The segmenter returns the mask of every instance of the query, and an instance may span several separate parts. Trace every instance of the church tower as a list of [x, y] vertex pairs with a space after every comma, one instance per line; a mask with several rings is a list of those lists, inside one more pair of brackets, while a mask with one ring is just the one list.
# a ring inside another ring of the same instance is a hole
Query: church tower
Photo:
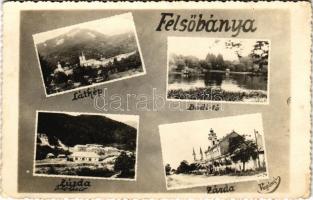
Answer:
[[201, 147], [200, 148], [200, 157], [201, 155], [200, 160], [203, 161], [203, 153]]
[[83, 66], [86, 61], [86, 59], [84, 54], [83, 51], [81, 56], [79, 56], [80, 65]]
[[64, 72], [64, 70], [61, 65], [59, 61], [57, 64], [57, 66], [54, 71], [54, 73], [60, 72]]
[[218, 141], [216, 134], [212, 128], [211, 128], [209, 133], [208, 136], [209, 143], [208, 147], [210, 148], [214, 146], [214, 145], [218, 143], [219, 139]]
[[194, 148], [193, 149], [193, 153], [192, 154], [194, 158], [194, 161], [196, 161], [196, 154]]
[[59, 71], [63, 71], [63, 69], [59, 61], [57, 64], [57, 68]]

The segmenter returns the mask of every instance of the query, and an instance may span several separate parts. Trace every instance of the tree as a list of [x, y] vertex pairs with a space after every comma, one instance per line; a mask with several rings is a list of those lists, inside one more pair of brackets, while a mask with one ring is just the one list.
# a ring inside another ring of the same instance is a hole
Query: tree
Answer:
[[120, 171], [122, 173], [119, 175], [123, 176], [127, 176], [129, 175], [131, 170], [134, 169], [135, 163], [135, 157], [134, 155], [128, 156], [125, 151], [122, 151], [121, 153], [116, 159], [114, 166], [114, 170], [116, 171]]
[[170, 175], [171, 168], [170, 164], [166, 164], [165, 167], [165, 169], [166, 175]]
[[222, 55], [220, 54], [218, 54], [216, 58], [216, 65], [217, 69], [224, 70], [225, 68], [224, 60]]
[[83, 74], [84, 74], [82, 69], [81, 67], [77, 67], [73, 69], [72, 81], [73, 80], [75, 82], [82, 82], [83, 80]]
[[57, 72], [55, 75], [55, 81], [57, 84], [66, 83], [68, 79], [67, 75], [63, 72]]
[[216, 56], [214, 54], [208, 53], [205, 59], [205, 60], [208, 64], [212, 66], [213, 69], [215, 69], [216, 65]]
[[175, 68], [179, 71], [183, 70], [186, 66], [185, 60], [184, 60], [183, 56], [180, 55], [180, 56], [174, 54], [173, 56], [172, 54], [172, 62], [171, 64], [177, 67]]
[[188, 173], [189, 171], [189, 163], [185, 160], [183, 160], [178, 167], [176, 172], [179, 173]]
[[209, 63], [204, 60], [200, 60], [199, 62], [200, 68], [207, 70], [209, 70], [213, 67], [209, 64], [207, 64]]
[[[256, 42], [253, 47], [251, 54], [252, 60], [253, 58], [253, 63], [259, 66], [260, 71], [262, 71], [263, 67], [266, 66], [266, 69], [268, 64], [269, 46], [269, 42], [267, 41], [256, 41]], [[264, 71], [267, 73], [267, 69]]]
[[191, 163], [189, 166], [189, 171], [192, 171], [197, 170], [201, 167], [199, 165], [195, 163]]
[[193, 56], [185, 56], [185, 58], [184, 58], [186, 66], [190, 68], [196, 68], [200, 66], [199, 61], [199, 59], [197, 57]]
[[235, 162], [240, 161], [243, 163], [243, 171], [245, 171], [245, 164], [251, 157], [255, 160], [258, 154], [257, 149], [256, 143], [252, 141], [248, 140], [243, 139], [245, 140], [237, 140], [236, 142], [238, 143], [237, 148], [233, 148], [235, 147], [233, 146], [231, 154], [233, 154], [234, 155], [230, 158]]
[[239, 65], [241, 66], [239, 71], [252, 71], [253, 69], [253, 63], [252, 56], [244, 56], [240, 58], [239, 61], [240, 61]]
[[42, 55], [38, 53], [38, 55], [40, 63], [42, 73], [44, 81], [46, 86], [49, 85], [50, 81], [51, 81], [50, 76], [51, 73], [53, 73], [52, 67], [45, 59]]

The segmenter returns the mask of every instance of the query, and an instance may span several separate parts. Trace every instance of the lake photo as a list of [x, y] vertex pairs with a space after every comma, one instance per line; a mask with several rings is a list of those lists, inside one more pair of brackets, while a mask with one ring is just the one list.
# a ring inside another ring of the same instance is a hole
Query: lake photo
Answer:
[[269, 47], [269, 42], [264, 40], [245, 40], [201, 38], [170, 37], [168, 43], [168, 71], [167, 94], [168, 100], [194, 100], [236, 102], [245, 102], [268, 103], [268, 69]]

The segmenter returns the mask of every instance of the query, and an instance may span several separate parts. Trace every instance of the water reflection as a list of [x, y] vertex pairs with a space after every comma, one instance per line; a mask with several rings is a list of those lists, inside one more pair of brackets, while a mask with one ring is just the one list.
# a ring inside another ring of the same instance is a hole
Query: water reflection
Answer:
[[187, 77], [180, 74], [169, 74], [168, 84], [169, 83], [168, 89], [180, 89], [187, 90], [198, 87], [199, 88], [207, 87], [220, 88], [226, 91], [233, 91], [254, 90], [258, 90], [267, 91], [267, 80], [265, 76], [255, 76], [247, 74], [230, 74], [215, 72], [209, 72], [204, 75], [200, 76], [193, 76]]

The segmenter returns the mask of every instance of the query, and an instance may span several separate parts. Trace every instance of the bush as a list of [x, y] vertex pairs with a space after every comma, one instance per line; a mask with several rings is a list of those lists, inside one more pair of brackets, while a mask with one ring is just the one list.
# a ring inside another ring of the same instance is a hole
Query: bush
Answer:
[[111, 171], [105, 168], [102, 168], [92, 169], [88, 167], [83, 167], [78, 169], [77, 168], [76, 174], [79, 176], [86, 176], [103, 177], [110, 177], [116, 173], [113, 171]]
[[134, 171], [135, 165], [135, 156], [133, 155], [129, 156], [125, 153], [127, 152], [122, 151], [120, 155], [117, 158], [114, 165], [114, 170], [116, 171], [120, 171], [120, 176], [125, 177], [133, 176], [135, 174], [131, 172]]
[[186, 91], [181, 89], [169, 90], [167, 94], [168, 98], [171, 99], [178, 99], [199, 100], [203, 100], [224, 101], [243, 101], [247, 99], [255, 99], [255, 101], [259, 101], [267, 98], [267, 94], [258, 91], [244, 92], [235, 92], [227, 91], [220, 89], [216, 89], [209, 87], [207, 88], [198, 88], [187, 90]]

